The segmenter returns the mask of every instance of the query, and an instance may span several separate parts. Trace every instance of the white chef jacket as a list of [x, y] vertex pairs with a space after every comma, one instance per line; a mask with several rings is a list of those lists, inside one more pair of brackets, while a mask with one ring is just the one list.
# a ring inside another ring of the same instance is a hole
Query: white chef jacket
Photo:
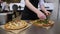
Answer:
[[[44, 0], [39, 0], [39, 5], [43, 5], [44, 4]], [[21, 2], [21, 5], [25, 6], [25, 4], [24, 0], [21, 0], [20, 4]]]
[[1, 2], [2, 10], [5, 10], [9, 11], [8, 4], [6, 2], [3, 2], [2, 4]]
[[44, 4], [44, 0], [39, 0], [39, 5], [43, 5]]

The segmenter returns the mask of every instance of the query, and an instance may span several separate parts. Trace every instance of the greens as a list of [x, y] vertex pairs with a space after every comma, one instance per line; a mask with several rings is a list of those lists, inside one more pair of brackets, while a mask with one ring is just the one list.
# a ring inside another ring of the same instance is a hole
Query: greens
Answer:
[[42, 23], [47, 24], [49, 20], [49, 17], [46, 17], [48, 18], [43, 21], [41, 20], [37, 20], [36, 24], [37, 23]]

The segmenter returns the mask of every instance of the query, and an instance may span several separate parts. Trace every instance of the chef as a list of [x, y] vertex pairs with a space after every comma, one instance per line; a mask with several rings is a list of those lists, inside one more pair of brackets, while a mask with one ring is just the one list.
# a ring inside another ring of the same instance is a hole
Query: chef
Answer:
[[[46, 19], [46, 15], [48, 16], [51, 13], [45, 9], [45, 7], [44, 7], [44, 0], [25, 0], [25, 8], [24, 8], [24, 11], [22, 12], [22, 18], [21, 18], [22, 20], [36, 20], [36, 19], [45, 20]], [[38, 2], [42, 11], [43, 11], [44, 13], [41, 12], [40, 10], [38, 10]], [[44, 14], [44, 13], [46, 13]], [[45, 15], [45, 14], [47, 14]]]
[[9, 9], [8, 5], [4, 0], [0, 0], [0, 5], [2, 8], [2, 12], [4, 10], [5, 11], [9, 11]]

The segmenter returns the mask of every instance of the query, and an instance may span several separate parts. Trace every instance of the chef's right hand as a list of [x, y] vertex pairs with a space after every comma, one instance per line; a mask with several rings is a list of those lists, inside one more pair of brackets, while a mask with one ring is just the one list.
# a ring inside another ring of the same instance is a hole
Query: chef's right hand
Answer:
[[40, 20], [45, 20], [46, 19], [46, 15], [43, 14], [45, 13], [39, 12], [38, 11], [37, 15]]

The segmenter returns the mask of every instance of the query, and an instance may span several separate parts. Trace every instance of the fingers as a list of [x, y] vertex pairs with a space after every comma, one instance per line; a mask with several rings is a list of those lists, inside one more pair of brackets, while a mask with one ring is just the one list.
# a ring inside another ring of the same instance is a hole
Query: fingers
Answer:
[[49, 12], [45, 14], [48, 16], [52, 14]]
[[45, 16], [41, 16], [40, 19], [41, 20], [45, 20], [47, 18]]

